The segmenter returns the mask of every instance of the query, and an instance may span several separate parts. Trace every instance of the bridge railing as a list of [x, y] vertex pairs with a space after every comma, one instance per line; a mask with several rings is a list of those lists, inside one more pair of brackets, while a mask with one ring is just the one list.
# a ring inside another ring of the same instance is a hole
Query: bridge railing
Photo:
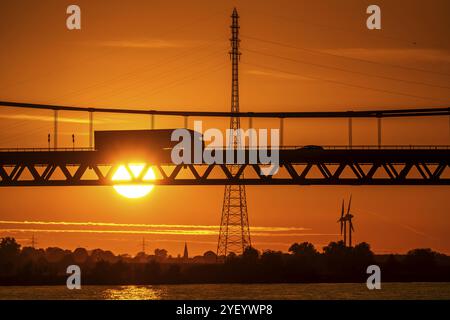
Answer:
[[70, 147], [64, 148], [41, 148], [31, 147], [29, 148], [18, 147], [14, 148], [0, 148], [0, 152], [39, 152], [60, 151], [94, 151], [94, 149], [92, 148], [87, 147], [81, 148], [68, 148]]
[[[450, 149], [450, 145], [384, 145], [380, 146], [370, 145], [355, 145], [351, 146], [345, 145], [325, 145], [321, 146], [317, 145], [299, 145], [295, 146], [280, 146], [279, 149], [284, 150], [442, 150], [442, 149], [446, 150]], [[0, 152], [56, 152], [63, 151], [67, 152], [72, 151], [96, 151], [96, 149], [87, 147], [81, 148], [34, 148], [23, 148], [17, 147], [15, 148], [0, 148]], [[254, 149], [245, 145], [244, 149]], [[265, 147], [260, 146], [259, 149], [265, 149]], [[213, 149], [213, 147], [206, 147], [206, 149]], [[225, 145], [224, 147], [217, 149], [226, 149]], [[270, 149], [270, 146], [266, 147]], [[215, 150], [218, 147], [214, 147]]]
[[[376, 150], [380, 149], [399, 150], [429, 150], [446, 149], [450, 149], [450, 145], [380, 145], [382, 146], [374, 145], [354, 145], [350, 146], [346, 145], [326, 145], [321, 147], [326, 150], [348, 150], [355, 149], [362, 150], [360, 149], [367, 150]], [[299, 148], [308, 148], [306, 145]], [[286, 147], [289, 148], [291, 147]]]
[[[381, 149], [388, 150], [431, 150], [450, 149], [450, 145], [384, 145], [380, 146], [376, 145], [354, 145], [350, 146], [346, 145], [295, 145], [291, 146], [279, 146], [278, 148], [282, 150], [377, 150]], [[270, 148], [270, 144], [269, 146], [260, 146], [255, 149], [262, 149]], [[246, 146], [242, 147], [247, 150], [256, 148]], [[217, 147], [208, 147], [208, 146], [204, 149], [216, 149]], [[220, 149], [225, 149], [228, 147], [218, 147]]]

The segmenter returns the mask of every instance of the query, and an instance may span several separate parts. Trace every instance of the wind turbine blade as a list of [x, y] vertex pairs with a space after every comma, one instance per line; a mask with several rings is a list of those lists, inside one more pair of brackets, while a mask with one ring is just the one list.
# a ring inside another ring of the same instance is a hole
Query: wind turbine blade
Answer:
[[352, 197], [352, 196], [351, 194], [348, 206], [347, 214], [349, 214], [351, 205]]
[[341, 219], [344, 215], [344, 200], [342, 200], [341, 215]]
[[354, 230], [354, 228], [352, 223], [350, 220], [350, 227], [353, 232]]
[[342, 236], [343, 230], [343, 222], [341, 220], [340, 228], [340, 232]]

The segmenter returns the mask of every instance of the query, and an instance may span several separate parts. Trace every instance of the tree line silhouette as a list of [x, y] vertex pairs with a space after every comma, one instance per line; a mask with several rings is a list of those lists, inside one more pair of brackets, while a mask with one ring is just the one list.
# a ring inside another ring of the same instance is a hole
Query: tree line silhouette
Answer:
[[74, 264], [79, 265], [82, 271], [82, 283], [103, 285], [124, 284], [167, 284], [190, 283], [292, 283], [315, 282], [365, 282], [368, 276], [366, 270], [369, 265], [375, 264], [381, 267], [381, 277], [383, 282], [404, 281], [450, 281], [450, 257], [428, 249], [413, 249], [405, 255], [375, 255], [371, 250], [369, 244], [363, 242], [351, 247], [345, 246], [343, 242], [331, 242], [320, 252], [309, 242], [291, 244], [288, 253], [269, 250], [261, 252], [251, 247], [247, 248], [242, 255], [230, 254], [225, 258], [218, 257], [210, 250], [203, 255], [188, 259], [169, 257], [165, 249], [156, 249], [153, 256], [141, 252], [133, 257], [126, 255], [115, 255], [111, 252], [98, 249], [90, 251], [80, 247], [73, 251], [52, 247], [45, 249], [37, 249], [30, 247], [21, 247], [14, 238], [7, 237], [0, 240], [0, 285], [64, 285], [68, 276], [66, 270], [68, 266]]

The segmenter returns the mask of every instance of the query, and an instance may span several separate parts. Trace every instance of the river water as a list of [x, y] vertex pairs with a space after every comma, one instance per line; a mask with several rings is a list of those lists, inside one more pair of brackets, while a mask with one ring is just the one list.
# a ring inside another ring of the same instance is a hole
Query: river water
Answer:
[[225, 299], [280, 299], [284, 300], [295, 299], [305, 300], [312, 299], [450, 299], [450, 283], [382, 283], [382, 290], [368, 290], [365, 284], [345, 283], [333, 284], [215, 284], [181, 285], [109, 286], [84, 286], [79, 290], [70, 290], [63, 286], [0, 286], [0, 299], [52, 299], [86, 299], [93, 300], [104, 299], [111, 300], [134, 299], [173, 299], [177, 300], [194, 299], [220, 300]]

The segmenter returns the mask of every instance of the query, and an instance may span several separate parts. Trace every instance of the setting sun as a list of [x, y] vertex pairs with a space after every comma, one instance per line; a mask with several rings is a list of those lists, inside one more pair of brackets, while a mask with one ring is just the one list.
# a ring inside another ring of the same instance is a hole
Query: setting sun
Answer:
[[[150, 184], [143, 184], [139, 185], [115, 185], [114, 189], [121, 195], [128, 198], [140, 198], [145, 196], [152, 191], [154, 185]], [[143, 164], [128, 164], [128, 166], [122, 165], [118, 167], [112, 178], [113, 181], [130, 181], [134, 178], [138, 178], [146, 166]], [[155, 174], [151, 166], [144, 175], [142, 180], [147, 181], [151, 181], [155, 179]]]

